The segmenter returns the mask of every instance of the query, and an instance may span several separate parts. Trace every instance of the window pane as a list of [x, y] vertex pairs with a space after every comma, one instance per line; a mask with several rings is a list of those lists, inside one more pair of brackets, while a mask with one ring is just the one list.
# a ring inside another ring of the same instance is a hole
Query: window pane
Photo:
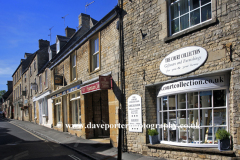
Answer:
[[94, 47], [95, 45], [94, 49], [94, 53], [98, 52], [99, 50], [99, 39], [98, 38], [94, 40]]
[[196, 25], [196, 24], [200, 23], [200, 9], [198, 9], [190, 13], [190, 26]]
[[176, 4], [171, 5], [171, 19], [173, 19], [179, 16], [178, 7], [178, 3], [174, 3]]
[[73, 101], [75, 102], [75, 107], [74, 105], [75, 111], [75, 118], [74, 116], [75, 120], [75, 123], [78, 124], [78, 103], [77, 105], [78, 101], [77, 100]]
[[163, 100], [163, 110], [168, 110], [167, 103], [167, 96], [166, 96], [162, 98]]
[[200, 112], [200, 125], [203, 126], [211, 126], [212, 124], [212, 109], [201, 109]]
[[207, 3], [211, 2], [211, 0], [201, 0], [201, 5], [203, 5]]
[[180, 3], [180, 15], [181, 15], [189, 11], [188, 4], [188, 0], [181, 0]]
[[218, 140], [216, 138], [216, 133], [217, 131], [222, 129], [226, 130], [228, 128], [224, 127], [214, 127], [214, 138], [215, 136], [214, 140], [214, 144], [218, 144]]
[[226, 90], [214, 90], [213, 93], [214, 107], [221, 107], [226, 106]]
[[191, 92], [193, 93], [188, 93], [188, 101], [189, 105], [188, 103], [188, 108], [198, 108], [198, 92]]
[[[78, 101], [78, 109], [79, 115], [78, 113], [79, 117], [79, 124], [81, 124], [81, 109], [80, 100], [76, 100]], [[80, 94], [80, 92], [78, 93]], [[80, 96], [81, 95], [79, 95], [79, 96]]]
[[170, 135], [170, 141], [176, 141], [176, 121], [177, 123], [176, 118], [176, 111], [170, 111], [169, 114], [169, 121], [170, 127], [169, 125]]
[[94, 56], [93, 54], [93, 70], [99, 67], [99, 54], [95, 54]]
[[191, 10], [195, 9], [199, 7], [199, 0], [190, 0], [190, 10]]
[[176, 104], [175, 99], [175, 95], [171, 95], [170, 97], [169, 95], [169, 110], [176, 110]]
[[76, 77], [76, 67], [73, 67], [72, 70], [72, 79], [75, 79]]
[[202, 6], [201, 17], [201, 21], [203, 22], [209, 19], [211, 19], [212, 15], [211, 14], [211, 4], [207, 5], [203, 7]]
[[183, 94], [178, 94], [178, 109], [186, 109], [186, 94], [185, 93]]
[[214, 123], [215, 127], [217, 125], [226, 125], [226, 109], [214, 109]]
[[172, 29], [171, 27], [172, 31], [172, 35], [173, 34], [179, 31], [179, 18], [174, 20], [170, 23], [172, 23], [171, 25]]
[[189, 14], [187, 14], [181, 17], [180, 18], [180, 30], [183, 30], [189, 27]]
[[200, 143], [212, 143], [212, 127], [201, 127], [200, 130]]
[[[167, 113], [168, 112], [163, 112], [163, 125], [166, 126], [168, 124]], [[164, 132], [163, 130], [164, 134], [164, 140], [166, 140], [167, 142], [168, 138], [168, 128], [169, 127], [164, 127]]]
[[202, 107], [203, 108], [208, 107], [212, 107], [212, 100], [211, 102], [212, 91], [202, 91], [204, 92], [200, 92], [200, 109]]

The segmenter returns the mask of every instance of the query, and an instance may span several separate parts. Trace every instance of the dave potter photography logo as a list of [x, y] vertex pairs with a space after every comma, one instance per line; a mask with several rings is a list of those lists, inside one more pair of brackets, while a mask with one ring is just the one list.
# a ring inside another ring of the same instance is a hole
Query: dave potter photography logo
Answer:
[[190, 128], [197, 129], [201, 127], [198, 125], [191, 124], [190, 126], [186, 124], [179, 124], [181, 125], [171, 124], [169, 121], [169, 124], [163, 123], [165, 124], [145, 124], [145, 123], [142, 125], [135, 124], [131, 125], [127, 124], [92, 124], [91, 122], [86, 125], [80, 124], [65, 124], [66, 128], [72, 128], [76, 129], [89, 128], [96, 129], [94, 128], [99, 128], [107, 130], [107, 129], [112, 128], [123, 128], [125, 129], [135, 127], [142, 127], [148, 129], [159, 128], [163, 128], [164, 130], [168, 128], [174, 129], [179, 128], [183, 129]]

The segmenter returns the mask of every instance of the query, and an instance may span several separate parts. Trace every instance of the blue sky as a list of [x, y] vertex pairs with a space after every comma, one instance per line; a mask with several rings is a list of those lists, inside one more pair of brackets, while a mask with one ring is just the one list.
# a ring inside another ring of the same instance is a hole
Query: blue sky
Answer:
[[12, 75], [20, 63], [20, 59], [24, 59], [24, 53], [33, 53], [38, 50], [38, 40], [41, 39], [50, 41], [50, 28], [53, 27], [51, 31], [51, 44], [54, 44], [56, 39], [56, 35], [61, 35], [65, 36], [64, 25], [64, 20], [62, 17], [66, 16], [65, 19], [65, 27], [69, 26], [68, 27], [76, 29], [78, 25], [78, 15], [81, 13], [85, 13], [85, 5], [90, 2], [95, 1], [86, 9], [86, 14], [89, 14], [93, 19], [99, 20], [105, 16], [109, 12], [117, 5], [117, 0], [0, 0], [0, 69], [0, 90], [7, 90], [7, 81], [12, 79]]

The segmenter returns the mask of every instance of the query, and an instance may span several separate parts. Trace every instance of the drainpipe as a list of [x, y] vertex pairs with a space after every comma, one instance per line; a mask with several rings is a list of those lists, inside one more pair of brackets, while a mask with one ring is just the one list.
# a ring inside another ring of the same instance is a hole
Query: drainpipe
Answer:
[[118, 10], [119, 22], [119, 46], [120, 70], [120, 79], [121, 87], [120, 85], [121, 94], [121, 98], [119, 108], [119, 123], [120, 123], [118, 139], [118, 160], [122, 160], [122, 154], [124, 143], [124, 138], [123, 129], [121, 126], [123, 123], [124, 125], [124, 114], [123, 116], [125, 109], [125, 83], [124, 74], [125, 76], [124, 69], [124, 53], [123, 46], [124, 48], [123, 41], [123, 19], [122, 15], [123, 5], [123, 0], [118, 0], [119, 12]]

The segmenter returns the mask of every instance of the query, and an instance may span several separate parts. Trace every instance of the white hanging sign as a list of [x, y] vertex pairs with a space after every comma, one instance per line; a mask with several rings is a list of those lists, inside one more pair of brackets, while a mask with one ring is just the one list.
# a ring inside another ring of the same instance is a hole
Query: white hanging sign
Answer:
[[163, 59], [160, 65], [160, 71], [164, 74], [170, 76], [177, 76], [192, 72], [193, 71], [201, 66], [206, 60], [208, 55], [206, 50], [204, 48], [197, 46], [192, 46], [188, 47], [185, 47], [175, 51], [171, 53]]
[[128, 116], [129, 132], [142, 132], [142, 114], [141, 97], [139, 95], [135, 94], [131, 95], [128, 99]]

